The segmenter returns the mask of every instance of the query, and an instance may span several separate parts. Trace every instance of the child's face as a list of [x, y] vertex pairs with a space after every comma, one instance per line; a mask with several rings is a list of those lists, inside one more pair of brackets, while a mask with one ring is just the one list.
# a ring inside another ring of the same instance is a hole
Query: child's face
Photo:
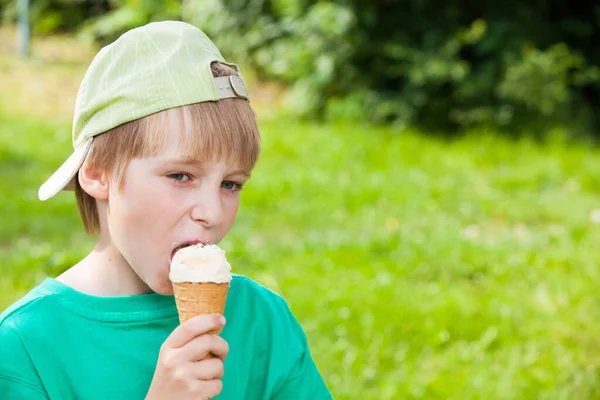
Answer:
[[240, 188], [249, 178], [249, 172], [221, 160], [207, 162], [191, 159], [186, 159], [179, 146], [178, 133], [172, 131], [177, 128], [172, 126], [166, 144], [156, 156], [132, 160], [122, 176], [124, 180], [119, 190], [117, 181], [111, 180], [107, 212], [107, 226], [112, 243], [131, 267], [150, 289], [161, 294], [172, 294], [172, 288], [168, 277], [171, 257], [175, 249], [183, 244], [198, 242], [218, 243], [229, 230], [236, 216], [240, 199]]

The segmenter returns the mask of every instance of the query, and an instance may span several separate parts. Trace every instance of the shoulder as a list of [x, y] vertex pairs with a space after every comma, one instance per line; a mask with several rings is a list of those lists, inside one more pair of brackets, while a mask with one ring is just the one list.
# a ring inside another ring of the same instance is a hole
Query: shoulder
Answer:
[[257, 359], [263, 359], [267, 364], [266, 368], [270, 371], [267, 375], [273, 394], [271, 398], [284, 399], [331, 399], [329, 393], [310, 354], [305, 333], [283, 297], [270, 289], [246, 277], [235, 275], [231, 285], [235, 310], [235, 318], [243, 320], [240, 325], [244, 327], [236, 332], [243, 332], [244, 341], [253, 343], [254, 347], [253, 356]]
[[11, 360], [10, 364], [0, 362], [0, 391], [7, 390], [11, 393], [28, 393], [28, 399], [34, 394], [43, 395], [43, 390], [29, 353], [26, 337], [37, 331], [43, 331], [43, 324], [36, 319], [43, 311], [39, 306], [44, 300], [47, 295], [35, 289], [14, 303], [0, 314], [0, 360]]
[[239, 275], [233, 275], [230, 290], [230, 295], [237, 305], [242, 304], [244, 309], [256, 315], [257, 313], [261, 315], [267, 316], [271, 319], [288, 318], [294, 318], [286, 300], [281, 295], [261, 284], [247, 277]]
[[16, 301], [0, 314], [0, 326], [2, 326], [13, 323], [21, 318], [37, 307], [36, 303], [48, 296], [49, 295], [37, 287]]
[[286, 304], [286, 302], [282, 296], [272, 290], [248, 277], [240, 275], [232, 275], [231, 290], [235, 295], [249, 296], [256, 299], [261, 302], [281, 304]]
[[2, 337], [2, 332], [12, 330], [25, 325], [31, 322], [33, 317], [38, 313], [40, 309], [46, 306], [48, 302], [48, 297], [52, 295], [44, 291], [38, 286], [21, 298], [12, 304], [0, 314], [0, 337]]
[[230, 291], [232, 303], [236, 310], [237, 317], [242, 317], [249, 325], [258, 326], [264, 338], [277, 338], [279, 344], [295, 347], [299, 350], [305, 343], [305, 335], [299, 323], [293, 314], [287, 302], [281, 295], [251, 279], [240, 275], [233, 275]]

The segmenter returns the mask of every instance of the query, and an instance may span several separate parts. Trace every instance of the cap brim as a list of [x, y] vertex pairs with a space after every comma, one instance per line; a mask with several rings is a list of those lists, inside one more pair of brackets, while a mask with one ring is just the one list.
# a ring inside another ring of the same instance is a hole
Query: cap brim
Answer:
[[82, 146], [77, 147], [71, 155], [45, 183], [39, 188], [38, 195], [39, 199], [43, 201], [49, 199], [68, 186], [82, 165], [89, 151], [93, 138], [89, 138]]

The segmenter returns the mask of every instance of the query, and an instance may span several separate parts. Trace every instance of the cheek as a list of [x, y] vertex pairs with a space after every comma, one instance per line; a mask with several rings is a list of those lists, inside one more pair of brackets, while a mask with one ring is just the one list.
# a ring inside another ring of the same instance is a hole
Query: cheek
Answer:
[[152, 225], [151, 221], [153, 220], [152, 215], [154, 215], [159, 208], [161, 203], [156, 197], [139, 195], [140, 192], [135, 193], [132, 191], [124, 197], [126, 200], [119, 204], [121, 206], [117, 209], [115, 206], [115, 217], [120, 219], [126, 229], [130, 230], [145, 229], [145, 225]]
[[178, 213], [181, 209], [173, 206], [182, 202], [173, 202], [165, 191], [154, 189], [150, 192], [143, 190], [139, 186], [131, 188], [118, 199], [114, 201], [114, 208], [111, 212], [111, 223], [112, 239], [126, 260], [141, 278], [156, 292], [167, 295], [172, 294], [172, 289], [168, 280], [168, 265], [172, 242], [174, 238], [174, 229], [180, 220]]
[[239, 196], [232, 199], [227, 199], [224, 203], [223, 208], [224, 206], [224, 224], [228, 230], [233, 223], [237, 215], [238, 210], [240, 201], [239, 200]]
[[137, 247], [151, 246], [147, 249], [151, 252], [158, 242], [167, 238], [169, 228], [176, 224], [178, 209], [172, 205], [182, 204], [179, 202], [174, 202], [166, 191], [156, 189], [151, 190], [138, 186], [127, 187], [127, 192], [122, 193], [117, 201], [111, 202], [111, 210], [113, 226], [118, 226], [119, 235], [121, 240], [125, 240]]

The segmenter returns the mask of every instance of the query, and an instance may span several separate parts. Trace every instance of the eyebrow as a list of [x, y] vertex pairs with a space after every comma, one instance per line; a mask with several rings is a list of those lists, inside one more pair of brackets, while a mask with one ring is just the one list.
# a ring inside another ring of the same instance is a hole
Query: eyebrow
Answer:
[[[187, 158], [185, 159], [168, 159], [164, 160], [165, 163], [170, 164], [174, 164], [190, 166], [202, 166], [203, 162], [196, 159], [191, 159]], [[249, 178], [252, 174], [246, 169], [239, 169], [234, 171], [227, 173], [227, 175], [235, 175], [239, 174]]]

